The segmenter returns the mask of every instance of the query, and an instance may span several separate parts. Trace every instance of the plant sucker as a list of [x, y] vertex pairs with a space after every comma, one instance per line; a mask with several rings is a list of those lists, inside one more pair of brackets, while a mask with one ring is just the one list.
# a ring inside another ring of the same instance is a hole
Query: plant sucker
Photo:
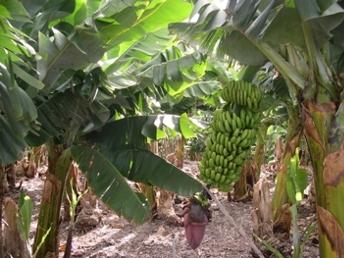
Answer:
[[228, 191], [229, 187], [240, 178], [241, 169], [243, 164], [250, 152], [250, 148], [255, 143], [258, 125], [260, 118], [260, 113], [257, 111], [259, 107], [261, 99], [261, 92], [257, 87], [249, 83], [242, 81], [231, 81], [223, 90], [222, 97], [227, 103], [223, 109], [215, 111], [212, 126], [212, 131], [206, 143], [206, 149], [200, 165], [201, 179], [207, 184], [218, 188], [222, 191]]

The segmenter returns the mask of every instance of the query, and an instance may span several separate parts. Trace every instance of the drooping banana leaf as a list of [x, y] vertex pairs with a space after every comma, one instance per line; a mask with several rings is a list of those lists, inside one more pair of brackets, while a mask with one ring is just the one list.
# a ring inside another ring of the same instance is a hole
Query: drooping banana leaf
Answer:
[[12, 73], [8, 69], [8, 68], [0, 62], [0, 164], [5, 165], [16, 161], [26, 146], [24, 138], [32, 128], [33, 123], [37, 117], [37, 111], [32, 101], [25, 91], [17, 85]]
[[95, 194], [110, 208], [118, 214], [129, 220], [132, 220], [137, 223], [142, 223], [149, 217], [150, 211], [148, 203], [144, 201], [142, 197], [135, 193], [130, 187], [115, 165], [108, 160], [99, 152], [86, 146], [80, 146], [73, 146], [71, 150], [73, 158], [78, 164], [83, 173], [86, 175], [88, 182]]
[[119, 120], [105, 125], [100, 131], [91, 133], [85, 136], [85, 138], [89, 144], [96, 144], [96, 146], [103, 155], [106, 156], [111, 163], [116, 166], [122, 175], [133, 181], [142, 182], [160, 187], [177, 193], [184, 196], [189, 196], [196, 192], [200, 191], [202, 187], [201, 183], [186, 174], [182, 171], [158, 156], [147, 150], [147, 146], [146, 137], [141, 133], [144, 132], [154, 135], [154, 123], [157, 119], [152, 119], [152, 117], [133, 117]]

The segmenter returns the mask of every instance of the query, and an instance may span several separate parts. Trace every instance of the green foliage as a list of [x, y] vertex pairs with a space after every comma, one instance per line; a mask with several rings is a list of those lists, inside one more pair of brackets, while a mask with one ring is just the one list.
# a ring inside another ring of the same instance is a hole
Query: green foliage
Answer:
[[42, 33], [39, 33], [39, 55], [42, 57], [38, 60], [37, 67], [40, 78], [47, 87], [45, 91], [49, 92], [60, 86], [55, 84], [62, 72], [68, 69], [78, 70], [86, 68], [87, 65], [97, 62], [103, 55], [105, 51], [98, 32], [92, 28], [84, 27], [77, 27], [71, 35], [65, 35], [60, 31], [56, 29], [53, 29], [54, 36], [53, 37], [54, 41], [51, 42], [50, 38]]
[[191, 160], [195, 160], [197, 156], [199, 156], [204, 152], [205, 148], [205, 144], [206, 136], [203, 134], [199, 134], [195, 137], [190, 139], [186, 142], [186, 146]]
[[84, 137], [91, 145], [96, 144], [100, 151], [118, 170], [121, 174], [130, 180], [153, 185], [172, 191], [184, 196], [190, 196], [194, 193], [202, 189], [202, 185], [197, 181], [193, 179], [166, 161], [147, 150], [146, 136], [141, 133], [149, 134], [154, 140], [157, 132], [154, 126], [154, 121], [162, 122], [163, 116], [158, 117], [138, 117], [126, 118], [107, 124], [99, 131], [88, 134]]
[[14, 78], [9, 65], [9, 68], [0, 63], [0, 131], [1, 131], [0, 138], [0, 164], [4, 165], [12, 163], [17, 160], [26, 146], [24, 138], [32, 127], [34, 121], [37, 117], [37, 111], [31, 99], [23, 89], [19, 87]]
[[186, 139], [191, 138], [196, 136], [196, 133], [195, 133], [197, 126], [194, 124], [193, 123], [187, 115], [185, 113], [180, 116], [180, 122], [179, 120], [180, 126], [180, 130], [182, 134]]
[[[30, 65], [28, 61], [35, 53], [34, 49], [28, 44], [26, 35], [12, 25], [12, 23], [15, 19], [26, 21], [28, 16], [21, 4], [14, 0], [4, 1], [4, 3], [0, 2], [0, 97], [0, 143], [0, 164], [4, 165], [12, 163], [19, 158], [21, 153], [27, 145], [23, 138], [27, 135], [29, 131], [35, 128], [34, 122], [37, 117], [37, 112], [33, 102], [28, 94], [24, 89], [28, 86], [33, 86], [39, 88], [43, 87], [42, 83], [40, 82], [32, 75], [34, 69]], [[18, 83], [25, 79], [24, 86]]]
[[277, 139], [281, 138], [283, 142], [285, 139], [287, 132], [287, 131], [285, 128], [285, 124], [286, 126], [285, 122], [282, 126], [277, 124], [278, 125], [272, 125], [268, 127], [267, 131], [267, 135], [265, 145], [265, 157], [268, 162], [273, 160], [275, 158], [274, 155], [275, 146]]
[[294, 156], [290, 159], [290, 163], [288, 164], [287, 177], [287, 191], [288, 197], [290, 201], [292, 204], [296, 204], [300, 202], [303, 198], [303, 193], [306, 188], [308, 184], [308, 180], [307, 173], [305, 169], [299, 167], [299, 149], [297, 149]]
[[194, 116], [193, 117], [197, 119], [201, 125], [195, 136], [191, 138], [186, 141], [186, 147], [189, 154], [191, 160], [193, 160], [197, 158], [197, 156], [200, 157], [204, 151], [206, 146], [206, 140], [209, 135], [211, 132], [211, 127], [210, 129], [211, 122], [213, 119], [213, 112], [208, 110], [199, 110], [199, 109], [194, 112]]
[[71, 143], [77, 135], [100, 127], [109, 119], [109, 109], [99, 101], [96, 100], [91, 103], [83, 96], [79, 92], [75, 92], [72, 90], [66, 90], [65, 92], [53, 94], [53, 97], [41, 104], [38, 109], [38, 121], [40, 121], [41, 125], [38, 131], [29, 135], [26, 140], [33, 146], [38, 146], [46, 142], [50, 137], [54, 137], [62, 142], [67, 142]]
[[293, 257], [297, 258], [301, 257], [302, 245], [302, 240], [299, 232], [299, 228], [297, 222], [298, 214], [297, 207], [303, 198], [303, 193], [308, 184], [308, 179], [306, 169], [300, 168], [299, 153], [299, 148], [297, 148], [294, 156], [290, 160], [288, 165], [287, 174], [287, 178], [286, 187], [288, 198], [292, 205], [291, 205], [290, 209], [292, 218], [293, 240], [293, 246], [294, 248]]
[[28, 242], [29, 238], [30, 228], [32, 216], [33, 208], [33, 203], [30, 197], [21, 192], [20, 196], [19, 197], [19, 203], [18, 201], [19, 210], [17, 222], [17, 226], [21, 235], [22, 239], [23, 239]]
[[[178, 33], [182, 37], [196, 41], [205, 51], [216, 54], [221, 58], [227, 55], [235, 58], [243, 64], [256, 65], [261, 65], [267, 60], [271, 61], [283, 77], [288, 80], [288, 87], [290, 94], [294, 91], [307, 88], [307, 97], [314, 97], [314, 84], [307, 84], [308, 74], [314, 74], [314, 79], [335, 99], [336, 86], [331, 73], [331, 65], [338, 61], [343, 52], [343, 37], [339, 36], [344, 24], [344, 8], [335, 1], [325, 3], [318, 1], [270, 1], [262, 5], [251, 0], [230, 1], [227, 12], [211, 1], [196, 1], [193, 16], [192, 22], [175, 24], [171, 26], [171, 30]], [[325, 56], [321, 50], [328, 42], [330, 55]], [[310, 72], [313, 67], [317, 73]], [[309, 60], [308, 65], [304, 60]]]

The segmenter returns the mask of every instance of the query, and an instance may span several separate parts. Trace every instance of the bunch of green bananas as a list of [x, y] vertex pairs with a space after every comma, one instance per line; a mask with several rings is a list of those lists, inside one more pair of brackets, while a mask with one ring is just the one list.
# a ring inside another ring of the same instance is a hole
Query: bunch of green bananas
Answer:
[[254, 109], [258, 108], [261, 98], [261, 94], [260, 90], [256, 87], [252, 87], [250, 83], [243, 81], [231, 81], [224, 89], [222, 92], [222, 97], [226, 102], [236, 104], [241, 106], [245, 106], [250, 109]]
[[217, 187], [221, 190], [227, 191], [233, 182], [237, 181], [240, 177], [241, 169], [243, 164], [250, 152], [250, 148], [255, 142], [257, 129], [260, 118], [258, 110], [261, 98], [261, 94], [258, 88], [246, 82], [237, 82], [233, 81], [224, 88], [222, 95], [227, 103], [224, 109], [215, 111], [210, 134], [206, 143], [206, 148], [200, 165], [201, 179], [209, 185]]

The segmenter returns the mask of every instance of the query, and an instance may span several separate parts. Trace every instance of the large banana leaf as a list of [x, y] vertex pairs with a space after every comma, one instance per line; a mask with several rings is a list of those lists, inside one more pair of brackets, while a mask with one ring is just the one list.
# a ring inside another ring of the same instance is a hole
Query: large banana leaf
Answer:
[[143, 91], [148, 91], [147, 95], [151, 94], [151, 91], [156, 91], [161, 90], [171, 95], [176, 95], [180, 94], [194, 82], [203, 76], [206, 65], [204, 58], [198, 51], [193, 51], [190, 54], [184, 45], [178, 45], [178, 42], [171, 46], [171, 37], [166, 36], [166, 31], [163, 30], [158, 33], [153, 33], [148, 35], [141, 41], [132, 46], [125, 54], [117, 59], [108, 67], [106, 62], [105, 65], [109, 80], [116, 89], [123, 89], [130, 88], [136, 92]]
[[[196, 21], [177, 25], [170, 27], [173, 31], [177, 32], [182, 36], [186, 34], [190, 37], [202, 43], [207, 42], [213, 42], [210, 44], [202, 44], [205, 46], [217, 46], [217, 53], [222, 56], [225, 54], [238, 59], [244, 64], [262, 64], [264, 58], [273, 59], [274, 64], [279, 68], [283, 75], [288, 75], [299, 87], [304, 87], [305, 81], [294, 67], [285, 61], [283, 57], [279, 54], [277, 49], [265, 44], [261, 40], [271, 21], [276, 17], [276, 10], [281, 10], [276, 7], [277, 1], [273, 0], [263, 7], [260, 6], [258, 2], [250, 0], [235, 1], [231, 0], [228, 6], [231, 9], [227, 12], [227, 16], [222, 17], [224, 23], [216, 23], [216, 26], [212, 26], [213, 30], [211, 34], [205, 29], [211, 20], [205, 18], [210, 15], [207, 10], [216, 10], [221, 9], [216, 4], [209, 1], [198, 1], [203, 7], [198, 6], [198, 15], [203, 18]], [[239, 46], [244, 47], [238, 51]], [[212, 53], [215, 50], [211, 49]], [[261, 7], [260, 11], [257, 10]]]
[[12, 163], [18, 159], [19, 159], [21, 152], [23, 152], [25, 147], [26, 147], [26, 144], [23, 137], [16, 135], [7, 120], [1, 115], [0, 116], [0, 164], [2, 165], [6, 165]]
[[[26, 146], [24, 138], [32, 127], [32, 123], [37, 117], [37, 111], [32, 101], [25, 91], [16, 84], [13, 73], [10, 73], [6, 66], [0, 63], [0, 141], [0, 164], [4, 165], [16, 161]], [[8, 66], [11, 67], [11, 62]]]
[[[99, 36], [98, 32], [88, 27], [79, 27], [68, 37], [61, 32], [55, 29], [53, 30], [54, 34], [54, 41], [52, 42], [48, 37], [41, 33], [39, 35], [39, 53], [42, 58], [38, 60], [37, 68], [40, 75], [40, 79], [47, 85], [46, 91], [51, 91], [54, 84], [64, 70], [70, 69], [77, 70], [85, 68], [86, 66], [99, 60], [105, 51]], [[58, 85], [54, 87], [60, 86]]]
[[111, 163], [99, 152], [85, 146], [73, 146], [71, 150], [73, 158], [78, 164], [83, 173], [86, 175], [88, 182], [94, 192], [107, 206], [120, 215], [123, 216], [127, 219], [135, 221], [137, 223], [142, 223], [149, 217], [150, 211], [148, 203], [144, 201], [142, 197], [135, 193], [130, 187], [115, 165]]
[[[125, 1], [112, 0], [102, 2], [94, 14], [89, 16], [84, 23], [77, 26], [71, 31], [70, 30], [60, 31], [55, 28], [53, 30], [54, 36], [52, 41], [48, 37], [41, 33], [39, 36], [39, 52], [41, 56], [38, 62], [38, 70], [40, 75], [40, 79], [48, 86], [47, 91], [52, 89], [56, 81], [63, 71], [70, 69], [76, 70], [83, 69], [88, 65], [96, 62], [100, 60], [106, 50], [112, 49], [112, 56], [117, 57], [121, 55], [133, 45], [149, 33], [154, 32], [166, 27], [169, 23], [180, 21], [187, 17], [191, 9], [191, 5], [185, 1], [179, 0], [168, 1], [164, 0], [154, 1]], [[76, 7], [80, 8], [80, 4]]]
[[8, 63], [8, 60], [11, 60], [11, 72], [21, 79], [20, 84], [29, 85], [35, 88], [42, 89], [45, 85], [36, 78], [34, 70], [30, 62], [36, 53], [34, 49], [30, 44], [30, 39], [21, 31], [12, 25], [22, 21], [29, 21], [29, 16], [20, 2], [16, 0], [9, 0], [0, 2], [0, 21], [1, 25], [0, 30], [0, 63]]
[[146, 34], [140, 41], [138, 41], [133, 45], [124, 53], [120, 57], [115, 49], [111, 49], [108, 51], [106, 53], [108, 60], [101, 66], [109, 75], [113, 74], [117, 75], [118, 73], [129, 74], [134, 72], [148, 62], [167, 48], [172, 46], [174, 43], [173, 42], [174, 36], [170, 34], [167, 28], [164, 28], [158, 31]]
[[[141, 133], [144, 132], [154, 136], [154, 123], [161, 122], [162, 117], [158, 118], [148, 117], [134, 117], [122, 119], [105, 125], [99, 132], [93, 132], [84, 137], [91, 145], [96, 144], [100, 151], [120, 172], [124, 176], [130, 180], [142, 182], [160, 187], [177, 193], [185, 196], [189, 196], [202, 189], [202, 185], [196, 180], [192, 178], [179, 169], [147, 150], [146, 137]], [[173, 121], [169, 120], [166, 124], [172, 126]]]
[[25, 34], [14, 27], [12, 23], [27, 21], [29, 17], [25, 9], [19, 1], [15, 0], [8, 0], [0, 2], [0, 103], [0, 165], [5, 165], [16, 161], [20, 156], [26, 146], [25, 137], [30, 130], [34, 130], [35, 125], [34, 123], [37, 117], [37, 110], [31, 98], [26, 90], [28, 85], [38, 88], [43, 88], [44, 86], [34, 75], [34, 70], [28, 60], [35, 55], [35, 51], [29, 44], [28, 38]]
[[38, 108], [38, 120], [41, 125], [38, 132], [32, 133], [27, 137], [27, 140], [30, 145], [37, 146], [42, 144], [50, 137], [58, 137], [56, 138], [64, 137], [64, 141], [72, 141], [77, 134], [84, 133], [99, 127], [106, 123], [109, 117], [109, 110], [100, 102], [96, 100], [92, 102], [87, 99], [77, 92], [73, 92], [73, 90], [69, 90], [62, 93], [55, 94], [52, 98], [41, 104]]
[[198, 98], [212, 95], [215, 91], [220, 90], [221, 86], [221, 83], [218, 81], [211, 80], [209, 81], [202, 81], [196, 82], [190, 85], [190, 87], [185, 90], [183, 94], [183, 96], [193, 98]]
[[[179, 22], [185, 19], [191, 13], [192, 5], [186, 1], [180, 0], [158, 0], [156, 1], [136, 1], [135, 5], [130, 7], [125, 8], [122, 12], [110, 17], [113, 19], [102, 20], [102, 24], [98, 24], [98, 28], [106, 41], [111, 48], [115, 47], [118, 51], [119, 56], [123, 53], [139, 40], [143, 38], [146, 34], [157, 31], [168, 26], [171, 22]], [[115, 9], [118, 7], [114, 6], [112, 7]]]
[[[220, 89], [220, 82], [214, 80], [203, 79], [209, 64], [205, 61], [205, 57], [199, 51], [195, 51], [188, 47], [178, 41], [172, 45], [166, 36], [164, 29], [158, 33], [150, 34], [141, 41], [131, 47], [126, 54], [115, 60], [109, 67], [104, 63], [111, 85], [120, 92], [117, 96], [124, 94], [130, 98], [135, 94], [135, 100], [138, 104], [138, 109], [146, 113], [151, 113], [148, 108], [154, 109], [149, 99], [153, 97], [160, 102], [162, 109], [168, 113], [175, 113], [182, 106], [187, 103], [183, 97], [196, 98], [200, 100], [213, 94], [215, 90]], [[187, 111], [194, 105], [195, 101], [191, 99], [188, 109], [182, 109], [177, 115]], [[148, 45], [152, 46], [151, 50]]]

